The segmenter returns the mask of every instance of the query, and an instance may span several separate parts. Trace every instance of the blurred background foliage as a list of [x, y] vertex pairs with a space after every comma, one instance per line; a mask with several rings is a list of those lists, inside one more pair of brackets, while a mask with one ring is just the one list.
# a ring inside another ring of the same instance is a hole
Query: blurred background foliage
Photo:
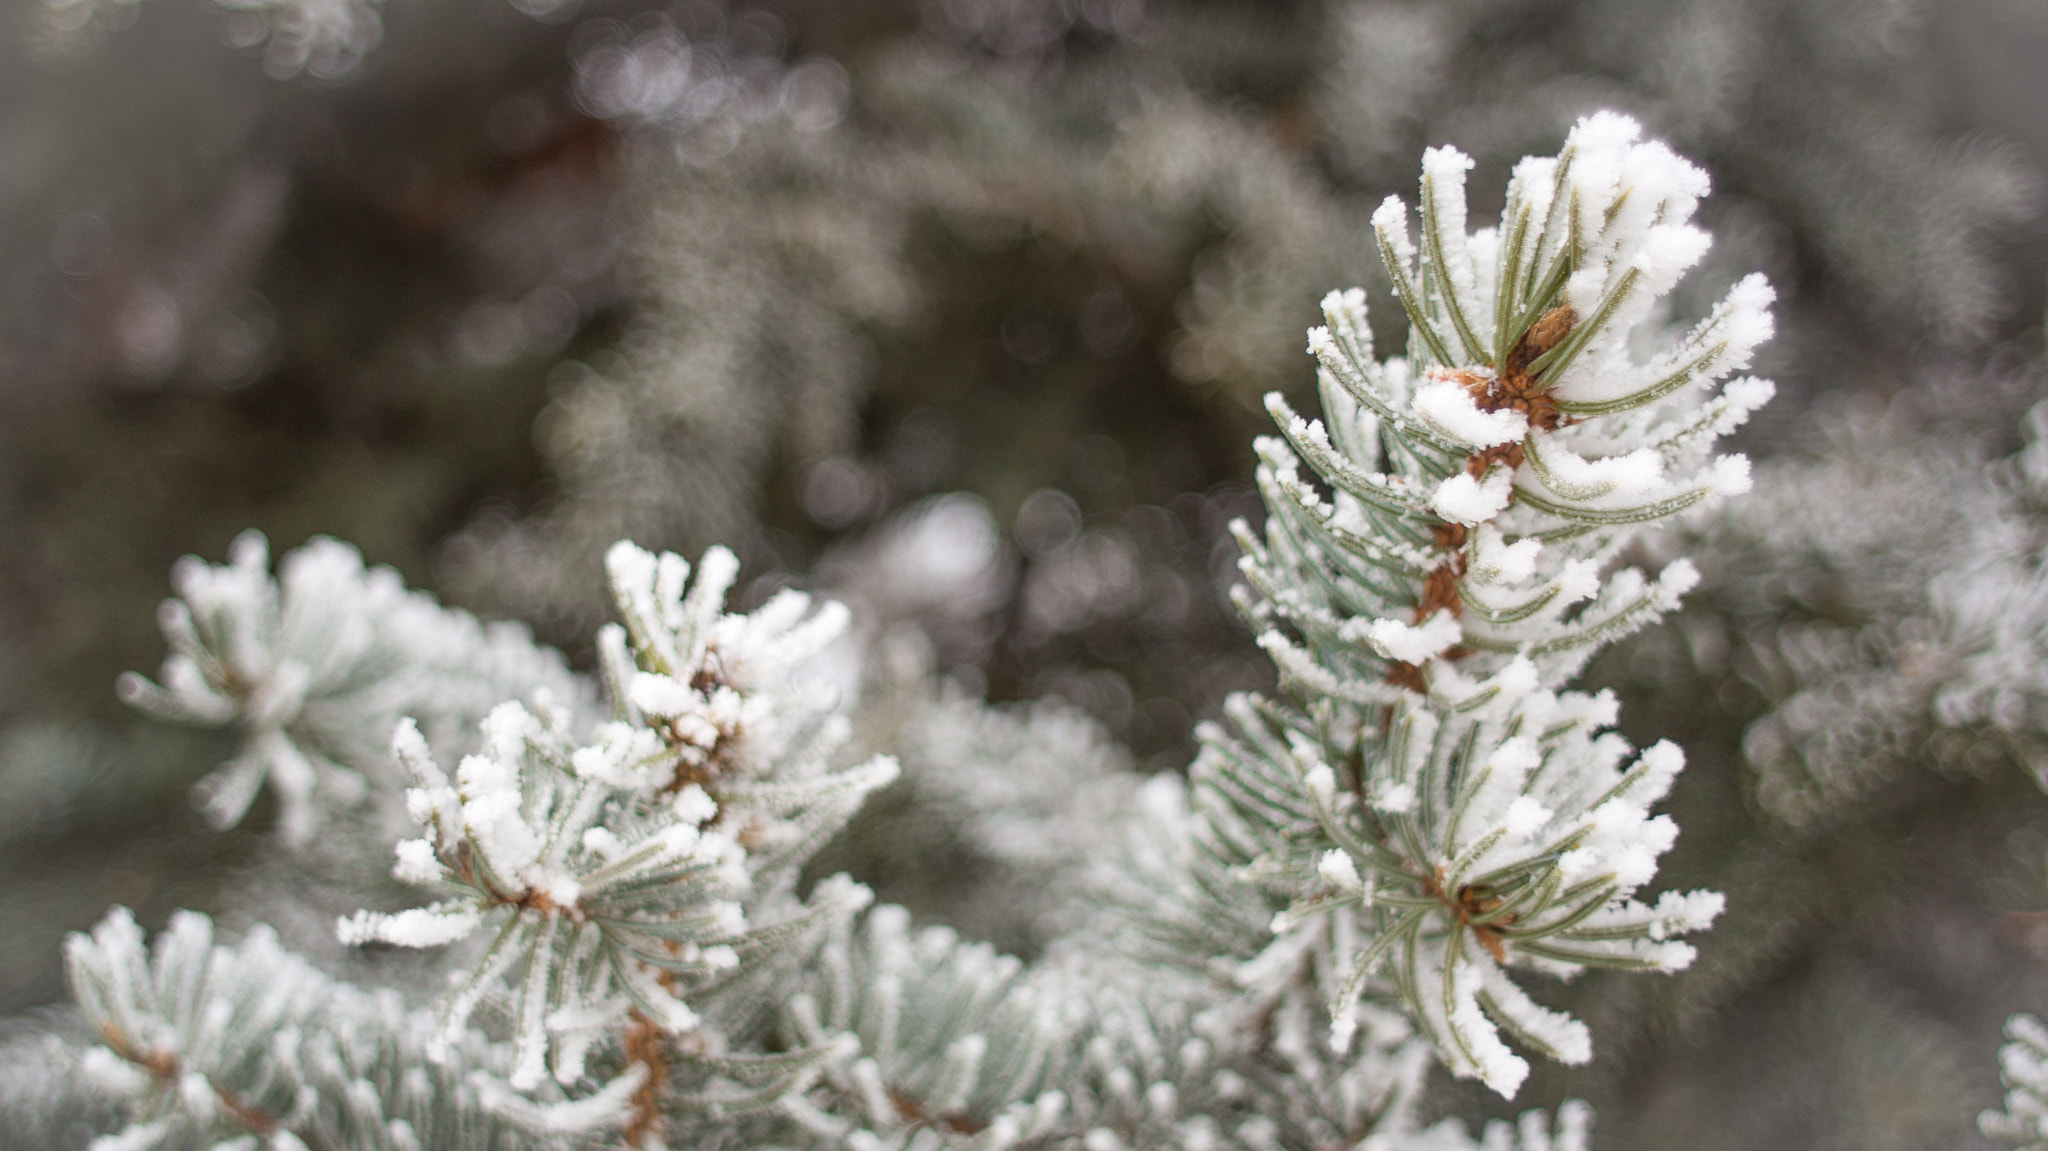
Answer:
[[[178, 555], [219, 556], [250, 525], [282, 547], [331, 533], [464, 607], [524, 619], [575, 657], [602, 607], [597, 555], [615, 537], [690, 552], [724, 541], [743, 555], [753, 600], [793, 582], [849, 598], [880, 655], [863, 703], [863, 740], [903, 752], [912, 768], [831, 858], [924, 915], [1028, 953], [1059, 917], [958, 822], [942, 769], [964, 741], [1009, 749], [1021, 771], [1183, 767], [1191, 723], [1270, 675], [1224, 598], [1237, 557], [1224, 525], [1259, 508], [1249, 485], [1261, 393], [1313, 384], [1302, 337], [1323, 291], [1363, 283], [1390, 318], [1364, 218], [1383, 195], [1407, 192], [1422, 147], [1452, 141], [1476, 156], [1475, 199], [1497, 201], [1514, 158], [1551, 151], [1576, 115], [1623, 109], [1713, 173], [1715, 253], [1675, 300], [1682, 319], [1755, 267], [1779, 285], [1782, 331], [1761, 365], [1782, 396], [1745, 435], [1760, 493], [1701, 531], [1710, 579], [1683, 617], [1605, 657], [1593, 677], [1624, 692], [1632, 738], [1681, 737], [1696, 765], [1672, 803], [1684, 831], [1668, 883], [1726, 887], [1732, 908], [1693, 973], [1667, 982], [1589, 980], [1562, 992], [1606, 1031], [1592, 1068], [1548, 1072], [1527, 1097], [1593, 1099], [1609, 1148], [1969, 1146], [1974, 1111], [1994, 1101], [1998, 1021], [2048, 1003], [2048, 804], [2040, 793], [2042, 485], [2025, 460], [2022, 414], [2043, 395], [2040, 336], [2048, 258], [2035, 196], [2048, 166], [2048, 12], [2023, 0], [1183, 0], [387, 0], [7, 0], [0, 88], [0, 852], [0, 1011], [33, 1012], [62, 997], [58, 940], [119, 900], [155, 921], [176, 905], [253, 918], [235, 879], [279, 864], [263, 834], [204, 831], [185, 791], [223, 752], [213, 738], [144, 724], [113, 701], [113, 677], [161, 657], [152, 612]], [[970, 701], [1062, 701], [994, 723]], [[1446, 1087], [1445, 1107], [1486, 1107]]]

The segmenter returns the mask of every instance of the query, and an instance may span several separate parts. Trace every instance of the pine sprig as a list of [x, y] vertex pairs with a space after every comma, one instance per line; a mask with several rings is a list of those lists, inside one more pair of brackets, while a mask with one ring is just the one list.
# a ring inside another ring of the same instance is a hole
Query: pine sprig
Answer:
[[2037, 1151], [2048, 1146], [2048, 1030], [2032, 1015], [2020, 1014], [2009, 1019], [2004, 1030], [2009, 1042], [2000, 1049], [1999, 1060], [2006, 1091], [2003, 1111], [1985, 1111], [1978, 1118], [1979, 1127], [1987, 1136], [2020, 1145], [2022, 1151]]
[[155, 683], [132, 673], [118, 681], [122, 699], [153, 716], [179, 723], [240, 729], [242, 750], [199, 784], [196, 798], [211, 821], [221, 827], [238, 824], [265, 783], [279, 799], [278, 833], [290, 844], [305, 845], [331, 812], [401, 793], [387, 753], [389, 734], [400, 717], [414, 717], [438, 741], [464, 748], [477, 723], [501, 701], [547, 691], [563, 707], [578, 707], [590, 693], [558, 653], [536, 644], [524, 626], [486, 623], [405, 587], [393, 569], [367, 568], [353, 546], [319, 537], [286, 555], [272, 577], [265, 538], [252, 530], [235, 540], [228, 565], [212, 565], [189, 556], [172, 570], [177, 597], [163, 602], [158, 619], [171, 650]]
[[884, 906], [869, 913], [857, 934], [842, 925], [823, 949], [804, 990], [788, 1002], [785, 1031], [802, 1046], [825, 1046], [837, 1036], [850, 1038], [850, 1057], [831, 1064], [812, 1093], [784, 1096], [782, 1108], [816, 1146], [880, 1151], [943, 1145], [994, 1151], [1043, 1144], [1047, 1136], [1070, 1128], [1064, 1083], [1077, 1023], [1078, 997], [984, 944], [964, 943], [949, 929], [935, 927], [913, 932], [904, 909]]
[[1372, 221], [1411, 331], [1407, 358], [1376, 359], [1361, 291], [1325, 299], [1327, 326], [1311, 333], [1327, 424], [1268, 400], [1283, 437], [1261, 441], [1259, 480], [1270, 513], [1263, 537], [1239, 527], [1250, 591], [1239, 599], [1292, 698], [1237, 704], [1231, 730], [1210, 729], [1193, 778], [1209, 841], [1234, 845], [1239, 871], [1271, 892], [1280, 940], [1337, 919], [1356, 922], [1351, 962], [1324, 987], [1339, 1049], [1348, 1044], [1352, 1005], [1362, 997], [1398, 1000], [1452, 1069], [1511, 1095], [1527, 1070], [1503, 1039], [1568, 1063], [1591, 1056], [1584, 1025], [1533, 1002], [1508, 973], [1520, 967], [1565, 976], [1589, 966], [1673, 972], [1694, 954], [1674, 937], [1711, 923], [1721, 898], [1705, 892], [1636, 901], [1677, 828], [1651, 811], [1684, 763], [1668, 742], [1636, 754], [1614, 733], [1614, 699], [1564, 689], [1594, 651], [1669, 612], [1697, 577], [1684, 559], [1654, 577], [1610, 564], [1639, 528], [1747, 489], [1746, 460], [1711, 456], [1712, 441], [1770, 396], [1770, 385], [1746, 378], [1719, 385], [1771, 331], [1769, 286], [1751, 276], [1672, 350], [1638, 363], [1630, 334], [1709, 243], [1689, 222], [1707, 178], [1618, 115], [1581, 120], [1559, 155], [1517, 165], [1499, 228], [1465, 233], [1464, 156], [1444, 147], [1424, 158], [1418, 247], [1399, 199], [1386, 201]]
[[[599, 637], [615, 718], [583, 741], [570, 714], [504, 703], [484, 721], [480, 752], [465, 758], [451, 781], [411, 724], [401, 724], [393, 750], [413, 779], [407, 806], [427, 835], [398, 845], [396, 877], [446, 896], [431, 905], [390, 914], [363, 911], [339, 925], [344, 942], [433, 948], [486, 930], [486, 949], [445, 998], [434, 1045], [464, 1036], [477, 1007], [491, 1002], [508, 1021], [514, 1049], [510, 1085], [525, 1092], [549, 1078], [566, 1087], [583, 1084], [600, 1064], [644, 1081], [669, 1072], [785, 1081], [718, 1060], [732, 1015], [702, 1005], [769, 971], [784, 971], [823, 933], [867, 903], [866, 889], [842, 880], [819, 884], [805, 900], [795, 896], [797, 873], [821, 840], [843, 824], [865, 794], [894, 778], [887, 758], [835, 771], [826, 760], [846, 732], [828, 693], [790, 673], [838, 635], [844, 609], [812, 613], [807, 598], [789, 591], [747, 616], [725, 614], [724, 596], [738, 565], [722, 549], [708, 553], [693, 585], [686, 561], [620, 544], [607, 559], [625, 624]], [[627, 1134], [636, 1147], [658, 1137], [664, 1100], [658, 1088], [645, 1094]]]
[[526, 1098], [504, 1088], [505, 1050], [469, 1032], [430, 1060], [421, 1040], [433, 1026], [392, 992], [366, 993], [334, 980], [282, 949], [271, 932], [260, 927], [234, 946], [218, 944], [205, 916], [181, 912], [149, 948], [129, 912], [118, 908], [88, 934], [71, 936], [66, 953], [74, 998], [100, 1045], [88, 1050], [83, 1069], [106, 1091], [129, 1102], [131, 1121], [123, 1132], [94, 1145], [104, 1148], [258, 1146], [275, 1151], [415, 1151], [440, 1147], [588, 1147], [624, 1113], [626, 1080], [613, 1089], [571, 1101], [557, 1090]]

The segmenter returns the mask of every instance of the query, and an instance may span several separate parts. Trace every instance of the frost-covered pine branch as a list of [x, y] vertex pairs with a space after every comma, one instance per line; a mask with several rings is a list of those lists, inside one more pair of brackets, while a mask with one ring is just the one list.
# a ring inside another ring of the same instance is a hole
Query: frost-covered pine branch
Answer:
[[1530, 999], [1514, 971], [1569, 976], [1589, 966], [1671, 972], [1689, 964], [1693, 948], [1674, 937], [1710, 924], [1722, 901], [1707, 891], [1637, 901], [1678, 829], [1651, 811], [1685, 762], [1669, 742], [1635, 753], [1616, 732], [1613, 696], [1564, 690], [1594, 651], [1669, 611], [1697, 577], [1683, 559], [1653, 577], [1611, 565], [1640, 527], [1747, 489], [1746, 460], [1711, 455], [1713, 444], [1771, 395], [1770, 384], [1746, 376], [1722, 383], [1771, 332], [1770, 287], [1753, 275], [1671, 347], [1637, 360], [1638, 328], [1657, 321], [1656, 302], [1707, 249], [1710, 237], [1689, 224], [1707, 177], [1616, 114], [1582, 119], [1558, 156], [1517, 165], [1499, 227], [1466, 233], [1464, 179], [1471, 162], [1449, 147], [1427, 153], [1421, 189], [1419, 249], [1402, 202], [1389, 198], [1372, 221], [1411, 331], [1407, 357], [1376, 358], [1362, 292], [1332, 294], [1312, 339], [1327, 422], [1301, 419], [1276, 396], [1268, 402], [1286, 438], [1260, 441], [1260, 482], [1270, 517], [1262, 539], [1241, 528], [1251, 588], [1242, 605], [1293, 698], [1235, 702], [1231, 730], [1209, 728], [1194, 778], [1199, 850], [1262, 882], [1282, 901], [1269, 957], [1316, 955], [1340, 1051], [1361, 998], [1400, 1001], [1450, 1069], [1512, 1095], [1528, 1068], [1505, 1040], [1572, 1064], [1591, 1056], [1585, 1026]]
[[537, 645], [522, 625], [486, 623], [407, 588], [391, 568], [367, 568], [353, 546], [319, 537], [288, 554], [272, 576], [264, 537], [251, 531], [235, 540], [228, 565], [212, 565], [190, 556], [172, 570], [177, 597], [164, 602], [158, 618], [170, 650], [156, 683], [130, 673], [118, 683], [121, 697], [144, 712], [178, 723], [239, 728], [244, 740], [239, 754], [200, 782], [196, 799], [217, 827], [239, 823], [266, 782], [279, 799], [278, 830], [289, 844], [305, 844], [329, 809], [352, 807], [367, 796], [396, 797], [403, 785], [388, 754], [390, 732], [401, 717], [414, 717], [437, 742], [465, 746], [478, 721], [503, 700], [547, 693], [565, 708], [585, 707], [589, 691], [556, 652]]
[[1978, 1125], [1985, 1135], [2022, 1146], [2023, 1151], [2035, 1151], [2048, 1146], [2048, 1031], [2036, 1017], [2019, 1013], [2008, 1020], [2005, 1030], [2009, 1042], [2000, 1049], [1999, 1064], [2007, 1090], [2002, 1111], [1985, 1111], [1979, 1116]]
[[[397, 877], [446, 895], [434, 904], [392, 914], [363, 912], [341, 924], [344, 940], [438, 947], [488, 927], [491, 943], [445, 1000], [437, 1044], [464, 1035], [471, 1013], [487, 999], [502, 999], [514, 1041], [513, 1087], [527, 1091], [549, 1077], [566, 1086], [586, 1080], [592, 1047], [610, 1044], [626, 1063], [619, 1075], [658, 1082], [676, 1062], [718, 1072], [727, 1030], [748, 1025], [745, 1016], [721, 1018], [704, 1000], [723, 991], [743, 1008], [756, 1007], [749, 983], [785, 971], [784, 958], [867, 901], [865, 891], [844, 880], [819, 884], [805, 900], [796, 896], [797, 871], [869, 792], [895, 776], [888, 759], [834, 771], [826, 759], [847, 734], [830, 688], [791, 673], [838, 635], [846, 620], [835, 604], [812, 614], [807, 596], [786, 590], [749, 616], [722, 612], [738, 563], [723, 549], [708, 552], [695, 577], [679, 555], [652, 555], [622, 542], [606, 559], [624, 626], [608, 625], [598, 637], [614, 717], [586, 741], [566, 713], [536, 715], [515, 703], [501, 705], [484, 724], [484, 750], [463, 760], [452, 781], [411, 726], [400, 726], [395, 751], [414, 779], [407, 805], [427, 835], [398, 845]], [[665, 1124], [663, 1091], [639, 1101], [628, 1142], [649, 1146]], [[829, 1044], [805, 1060], [785, 1060], [790, 1077], [829, 1054]], [[684, 1036], [690, 1051], [669, 1050]]]
[[615, 1090], [572, 1103], [554, 1092], [544, 1103], [518, 1100], [502, 1086], [503, 1052], [472, 1032], [430, 1059], [421, 1041], [433, 1024], [391, 992], [366, 992], [336, 981], [281, 948], [272, 934], [259, 927], [234, 947], [215, 944], [210, 920], [181, 912], [150, 948], [127, 910], [118, 908], [90, 933], [72, 936], [66, 955], [75, 1000], [100, 1045], [86, 1051], [81, 1069], [103, 1092], [127, 1104], [127, 1127], [95, 1143], [101, 1151], [183, 1146], [261, 1146], [272, 1151], [414, 1151], [442, 1147], [497, 1148], [527, 1132], [537, 1136], [602, 1130], [624, 1110], [623, 1091]]
[[882, 712], [880, 730], [862, 731], [863, 741], [890, 751], [901, 763], [902, 779], [863, 811], [837, 850], [851, 849], [883, 873], [873, 879], [881, 896], [909, 903], [967, 935], [1033, 953], [1088, 921], [1104, 845], [1120, 841], [1145, 778], [1131, 769], [1130, 757], [1097, 723], [1056, 699], [996, 707], [970, 697], [954, 684], [933, 686], [921, 679], [863, 704], [871, 723]]
[[934, 927], [913, 933], [904, 909], [886, 906], [870, 913], [857, 936], [842, 927], [821, 954], [819, 964], [787, 1007], [788, 1034], [804, 1045], [824, 1045], [837, 1036], [851, 1036], [859, 1057], [833, 1065], [810, 1093], [785, 1097], [781, 1107], [819, 1148], [843, 1146], [863, 1151], [931, 1146], [938, 1139], [996, 1151], [1022, 1145], [1038, 1145], [1066, 1128], [1067, 1098], [1062, 1090], [1077, 1020], [1071, 1008], [1077, 999], [985, 944], [963, 943], [950, 929]]
[[1796, 827], [1827, 825], [1890, 789], [1906, 771], [1926, 761], [1950, 771], [1984, 772], [2011, 759], [2048, 781], [2047, 583], [2042, 562], [2048, 555], [2048, 408], [2036, 407], [2019, 421], [2019, 451], [1944, 424], [1935, 408], [1957, 406], [1939, 393], [1901, 397], [1884, 413], [1863, 412], [1835, 420], [1819, 458], [1782, 462], [1761, 474], [1758, 493], [1708, 533], [1728, 636], [1744, 657], [1743, 671], [1773, 708], [1746, 733], [1745, 750], [1759, 777], [1758, 796], [1772, 814]]
[[[845, 625], [845, 611], [787, 591], [747, 616], [723, 611], [738, 563], [724, 550], [709, 552], [692, 582], [684, 560], [619, 544], [607, 561], [622, 620], [598, 636], [612, 718], [600, 724], [542, 690], [491, 709], [473, 753], [445, 772], [413, 719], [397, 722], [393, 753], [411, 780], [403, 803], [424, 834], [398, 844], [396, 877], [442, 896], [422, 908], [357, 914], [339, 924], [344, 942], [443, 948], [484, 930], [487, 944], [453, 951], [451, 985], [430, 1020], [321, 976], [259, 932], [234, 950], [212, 948], [202, 920], [180, 919], [145, 965], [140, 934], [122, 912], [71, 947], [75, 993], [105, 1046], [99, 1064], [131, 1067], [119, 1085], [136, 1100], [125, 1137], [138, 1147], [170, 1137], [159, 1121], [318, 1146], [383, 1146], [351, 1135], [366, 1114], [397, 1115], [419, 1093], [481, 1123], [511, 1123], [550, 1146], [580, 1131], [654, 1148], [670, 1120], [769, 1105], [814, 1077], [840, 1046], [762, 1049], [778, 1005], [825, 933], [867, 901], [865, 890], [839, 877], [798, 895], [798, 870], [894, 767], [886, 758], [838, 769], [828, 759], [848, 731], [831, 686], [799, 672]], [[280, 681], [328, 707], [306, 722], [374, 720], [401, 703], [448, 705], [434, 679], [470, 659], [468, 691], [504, 689], [475, 621], [404, 593], [388, 572], [365, 577], [334, 544], [288, 560], [282, 597], [252, 544], [232, 569], [186, 568], [166, 625], [178, 647], [162, 688], [136, 692], [181, 717], [233, 720], [239, 703], [274, 743], [312, 737], [252, 705]], [[312, 1070], [281, 1035], [317, 1031], [329, 1000], [339, 1022], [364, 1003], [361, 1056], [319, 1055]], [[439, 1086], [406, 1077], [408, 1067], [456, 1067]], [[458, 1135], [419, 1146], [498, 1145]], [[526, 645], [526, 655], [560, 672], [559, 657]], [[306, 1108], [352, 1107], [332, 1123]], [[308, 1138], [321, 1122], [342, 1134]]]

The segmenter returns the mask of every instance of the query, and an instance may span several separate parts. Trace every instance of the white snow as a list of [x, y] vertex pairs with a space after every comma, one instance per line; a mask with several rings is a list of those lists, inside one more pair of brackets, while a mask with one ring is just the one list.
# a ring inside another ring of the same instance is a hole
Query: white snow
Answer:
[[1482, 523], [1476, 528], [1472, 557], [1466, 577], [1478, 585], [1518, 585], [1532, 578], [1543, 549], [1542, 541], [1532, 538], [1522, 538], [1509, 545], [1501, 533], [1492, 523]]
[[1447, 611], [1439, 610], [1417, 626], [1390, 619], [1374, 620], [1368, 631], [1370, 642], [1383, 655], [1390, 659], [1417, 665], [1425, 663], [1462, 640], [1463, 632], [1456, 618]]
[[1513, 478], [1506, 468], [1494, 468], [1481, 480], [1475, 480], [1466, 472], [1460, 472], [1443, 481], [1436, 490], [1431, 501], [1431, 508], [1446, 520], [1473, 526], [1491, 519], [1507, 507], [1512, 495]]
[[337, 922], [337, 936], [344, 945], [355, 945], [375, 941], [406, 947], [421, 948], [437, 947], [465, 938], [481, 926], [482, 916], [474, 906], [455, 904], [437, 904], [431, 907], [410, 909], [390, 914], [360, 911]]
[[1413, 783], [1403, 782], [1392, 784], [1372, 794], [1371, 805], [1374, 809], [1391, 814], [1406, 814], [1415, 808], [1417, 797]]
[[1348, 892], [1362, 892], [1364, 885], [1355, 862], [1347, 851], [1329, 849], [1320, 856], [1317, 866], [1318, 873], [1333, 886]]
[[1509, 407], [1489, 412], [1481, 408], [1463, 384], [1443, 369], [1432, 368], [1423, 385], [1416, 390], [1412, 408], [1422, 423], [1450, 439], [1479, 449], [1519, 441], [1529, 432], [1525, 414]]

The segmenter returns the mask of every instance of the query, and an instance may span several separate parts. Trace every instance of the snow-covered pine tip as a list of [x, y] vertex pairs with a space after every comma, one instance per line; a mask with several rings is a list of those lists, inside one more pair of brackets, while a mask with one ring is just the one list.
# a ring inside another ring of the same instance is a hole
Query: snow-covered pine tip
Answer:
[[850, 619], [843, 605], [829, 601], [814, 610], [809, 596], [787, 588], [752, 613], [732, 614], [722, 610], [739, 565], [732, 552], [716, 546], [705, 553], [692, 583], [690, 564], [676, 553], [653, 554], [622, 540], [609, 549], [605, 564], [622, 625], [607, 625], [598, 635], [600, 656], [616, 719], [657, 735], [667, 752], [662, 757], [626, 757], [608, 781], [625, 788], [666, 788], [688, 780], [715, 786], [721, 777], [752, 774], [812, 738], [839, 702], [828, 679], [798, 673], [844, 632]]
[[2018, 1014], [2009, 1019], [2004, 1030], [2009, 1042], [2000, 1048], [1999, 1061], [2006, 1092], [2003, 1111], [1984, 1110], [1978, 1118], [1979, 1129], [1988, 1137], [2020, 1145], [2023, 1151], [2041, 1151], [2048, 1148], [2048, 1028], [2032, 1015]]
[[386, 914], [363, 911], [341, 921], [337, 930], [344, 943], [433, 948], [462, 939], [490, 923], [495, 932], [488, 949], [446, 997], [435, 1049], [462, 1034], [474, 1010], [509, 972], [517, 982], [511, 1010], [517, 1054], [511, 1082], [523, 1090], [540, 1084], [552, 1049], [554, 1079], [565, 1084], [581, 1080], [590, 1047], [622, 1030], [634, 1010], [673, 1033], [693, 1027], [697, 1015], [670, 989], [735, 966], [747, 925], [739, 900], [747, 885], [742, 851], [729, 833], [711, 827], [719, 808], [698, 786], [684, 788], [661, 802], [622, 807], [605, 782], [565, 770], [581, 752], [560, 722], [548, 723], [516, 703], [505, 703], [484, 721], [482, 752], [464, 758], [451, 781], [410, 722], [400, 725], [393, 751], [414, 779], [408, 806], [428, 835], [398, 844], [396, 877], [446, 896], [431, 905]]
[[984, 943], [962, 942], [950, 928], [930, 927], [913, 933], [906, 909], [884, 904], [866, 915], [857, 933], [846, 923], [833, 929], [803, 990], [785, 1003], [786, 1029], [800, 1046], [820, 1050], [836, 1039], [844, 1040], [849, 1057], [827, 1063], [817, 1083], [806, 1094], [783, 1099], [783, 1109], [824, 1146], [882, 1149], [958, 1146], [921, 1134], [934, 1129], [977, 1133], [973, 1147], [994, 1151], [1043, 1145], [1069, 1116], [1061, 1084], [1075, 1043], [1076, 996]]
[[[1239, 872], [1258, 878], [1285, 909], [1274, 918], [1280, 935], [1324, 932], [1333, 918], [1363, 942], [1325, 990], [1339, 1032], [1360, 998], [1400, 1001], [1450, 1069], [1511, 1095], [1528, 1070], [1509, 1042], [1568, 1063], [1591, 1056], [1584, 1025], [1534, 1003], [1510, 976], [1520, 968], [1567, 976], [1589, 965], [1666, 972], [1686, 967], [1694, 951], [1674, 937], [1710, 924], [1722, 900], [1707, 891], [1637, 902], [1678, 828], [1651, 810], [1684, 764], [1679, 749], [1661, 742], [1631, 759], [1611, 697], [1564, 690], [1595, 651], [1668, 613], [1699, 577], [1683, 558], [1653, 576], [1610, 562], [1642, 528], [1748, 489], [1748, 461], [1713, 448], [1772, 393], [1765, 381], [1729, 378], [1771, 332], [1769, 285], [1751, 275], [1669, 349], [1638, 360], [1658, 300], [1706, 251], [1710, 238], [1689, 223], [1708, 179], [1626, 118], [1605, 112], [1579, 121], [1557, 157], [1523, 159], [1513, 172], [1500, 225], [1467, 234], [1464, 178], [1472, 162], [1449, 147], [1424, 156], [1417, 238], [1405, 203], [1390, 197], [1371, 220], [1410, 333], [1405, 357], [1376, 356], [1363, 291], [1334, 292], [1323, 302], [1327, 325], [1312, 331], [1324, 420], [1304, 419], [1276, 395], [1267, 401], [1282, 434], [1259, 442], [1258, 479], [1269, 513], [1263, 534], [1238, 526], [1249, 590], [1238, 598], [1293, 702], [1242, 701], [1230, 709], [1236, 733], [1211, 730], [1193, 780], [1215, 841], [1269, 845]], [[1277, 794], [1293, 795], [1304, 826], [1273, 832]]]
[[[804, 901], [794, 895], [797, 872], [822, 840], [897, 769], [886, 757], [836, 771], [827, 762], [845, 730], [825, 698], [797, 679], [796, 668], [841, 622], [786, 596], [748, 617], [722, 613], [723, 593], [733, 574], [728, 552], [713, 551], [686, 597], [687, 564], [622, 546], [612, 552], [612, 573], [634, 640], [612, 628], [607, 669], [615, 717], [585, 740], [568, 712], [503, 702], [482, 722], [478, 751], [461, 759], [451, 779], [411, 721], [399, 723], [391, 751], [411, 779], [406, 806], [424, 835], [397, 845], [396, 877], [444, 896], [430, 905], [393, 912], [360, 911], [337, 926], [344, 943], [434, 948], [488, 928], [491, 941], [446, 995], [430, 1055], [463, 1034], [477, 1008], [489, 1000], [509, 1018], [514, 1056], [508, 1082], [519, 1091], [583, 1081], [594, 1049], [631, 1074], [634, 1047], [701, 1028], [698, 992], [730, 983], [749, 963], [771, 963], [867, 903], [867, 890], [843, 879], [819, 883]], [[723, 691], [741, 697], [734, 709], [748, 727], [702, 744], [675, 737], [680, 709], [653, 708], [647, 701], [688, 693], [709, 702]], [[679, 757], [678, 744], [718, 751], [726, 738], [748, 740], [745, 759]]]
[[175, 598], [164, 601], [157, 615], [170, 651], [155, 683], [132, 672], [121, 677], [117, 691], [126, 702], [161, 719], [192, 725], [237, 727], [245, 735], [239, 753], [200, 782], [194, 798], [216, 827], [238, 824], [266, 782], [279, 799], [278, 833], [294, 846], [308, 842], [329, 807], [354, 807], [371, 791], [395, 793], [404, 784], [388, 774], [383, 740], [399, 716], [411, 715], [450, 739], [469, 729], [501, 699], [544, 691], [571, 702], [587, 694], [559, 653], [536, 644], [523, 626], [488, 624], [405, 587], [396, 571], [368, 566], [351, 545], [319, 536], [287, 554], [271, 576], [267, 541], [252, 530], [234, 540], [227, 566], [185, 556], [172, 570]]
[[71, 935], [66, 944], [67, 975], [88, 1030], [100, 1040], [81, 1062], [99, 1088], [123, 1102], [128, 1123], [93, 1143], [94, 1148], [237, 1147], [292, 1151], [326, 1148], [377, 1151], [532, 1145], [531, 1132], [590, 1134], [615, 1129], [625, 1101], [613, 1094], [572, 1101], [553, 1088], [512, 1108], [497, 1106], [482, 1087], [502, 1071], [502, 1049], [473, 1031], [458, 1037], [437, 1064], [426, 1061], [420, 1043], [433, 1024], [391, 991], [367, 992], [336, 981], [282, 948], [269, 928], [256, 927], [237, 945], [219, 943], [206, 916], [181, 911], [150, 946], [129, 911], [117, 907], [90, 932]]

